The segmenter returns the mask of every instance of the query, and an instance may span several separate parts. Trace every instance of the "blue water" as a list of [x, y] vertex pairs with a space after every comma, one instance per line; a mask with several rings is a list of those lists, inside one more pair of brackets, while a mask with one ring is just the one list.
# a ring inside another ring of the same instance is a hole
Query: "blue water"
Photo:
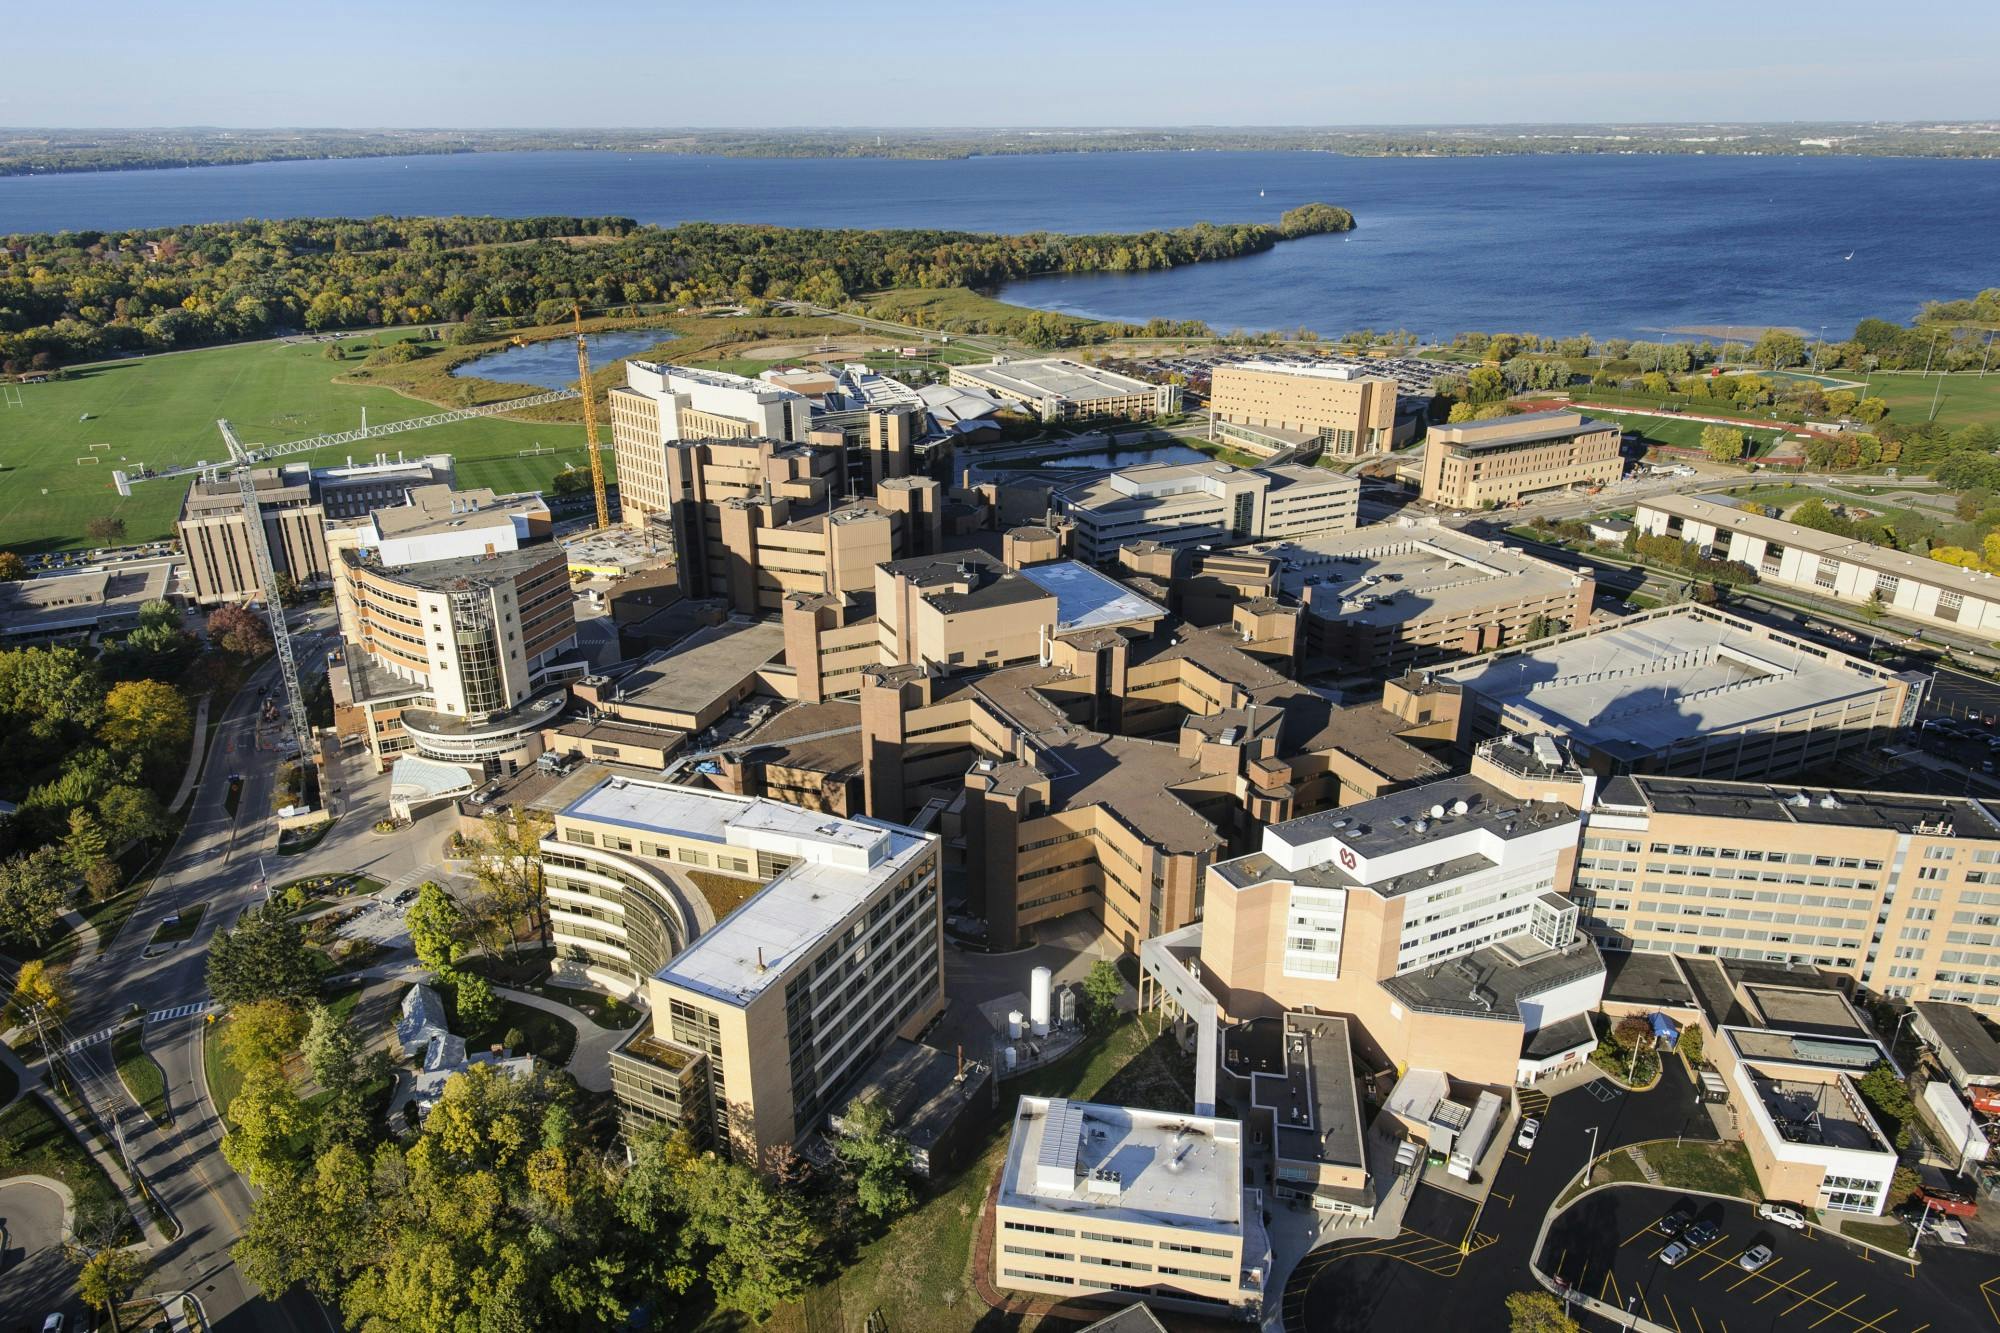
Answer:
[[2000, 203], [2000, 161], [1722, 157], [1569, 157], [1370, 159], [1311, 153], [1196, 153], [1021, 156], [950, 161], [737, 159], [560, 152], [324, 161], [0, 179], [0, 233], [75, 228], [117, 229], [253, 217], [395, 214], [620, 214], [658, 225], [696, 219], [836, 227], [945, 227], [989, 231], [1132, 231], [1210, 221], [1274, 220], [1284, 208], [1318, 199], [1352, 208], [1361, 226], [1349, 236], [1311, 238], [1247, 259], [1157, 273], [1044, 278], [1007, 288], [1007, 299], [1108, 317], [1199, 317], [1221, 329], [1309, 327], [1329, 334], [1367, 326], [1435, 336], [1471, 328], [1634, 336], [1673, 327], [1781, 324], [1840, 335], [1865, 315], [1907, 319], [1922, 300], [1960, 297], [2000, 282], [1992, 244]]
[[[577, 382], [576, 349], [572, 339], [557, 338], [491, 352], [452, 368], [452, 376], [476, 376], [491, 380], [532, 385], [548, 389], [571, 387]], [[589, 343], [593, 371], [671, 341], [675, 335], [660, 330], [631, 330], [590, 334]]]
[[1113, 452], [1102, 451], [1078, 454], [1066, 454], [1062, 458], [1044, 463], [1040, 466], [1074, 469], [1093, 468], [1131, 467], [1146, 464], [1169, 463], [1179, 464], [1203, 461], [1209, 456], [1182, 444], [1140, 449], [1124, 449]]

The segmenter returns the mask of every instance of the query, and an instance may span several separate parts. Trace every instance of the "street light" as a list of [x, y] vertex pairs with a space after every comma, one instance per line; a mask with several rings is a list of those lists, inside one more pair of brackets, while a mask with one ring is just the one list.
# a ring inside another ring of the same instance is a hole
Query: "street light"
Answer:
[[1930, 1199], [1926, 1198], [1923, 1214], [1912, 1240], [1907, 1257], [1914, 1258], [1917, 1252], [1918, 1245], [1926, 1228], [1933, 1205]]
[[1636, 1306], [1638, 1299], [1637, 1293], [1627, 1298], [1628, 1324], [1629, 1329], [1636, 1327]]
[[1893, 1059], [1900, 1036], [1903, 1024], [1915, 1015], [1916, 1011], [1913, 1006], [1906, 1010], [1897, 1023], [1892, 1031], [1892, 1037], [1889, 1048], [1889, 1053]]

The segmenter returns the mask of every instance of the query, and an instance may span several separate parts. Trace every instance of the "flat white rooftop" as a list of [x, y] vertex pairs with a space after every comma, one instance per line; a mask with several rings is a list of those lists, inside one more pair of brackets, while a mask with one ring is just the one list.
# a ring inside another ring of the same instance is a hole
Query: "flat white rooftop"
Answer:
[[744, 1005], [833, 932], [885, 882], [901, 874], [932, 840], [909, 829], [868, 819], [845, 819], [766, 799], [734, 796], [685, 786], [610, 777], [561, 810], [562, 817], [710, 842], [741, 849], [751, 861], [759, 851], [797, 859], [658, 972], [659, 978], [733, 1004]]
[[1217, 367], [1216, 373], [1235, 370], [1345, 381], [1358, 381], [1372, 378], [1389, 379], [1386, 375], [1371, 372], [1363, 366], [1348, 364], [1304, 364], [1267, 361], [1246, 361]]
[[1095, 1215], [1106, 1221], [1125, 1220], [1212, 1233], [1240, 1234], [1244, 1226], [1242, 1132], [1240, 1121], [1024, 1095], [1018, 1103], [999, 1200], [1002, 1206]]
[[1056, 561], [1021, 569], [1021, 576], [1057, 598], [1057, 632], [1066, 632], [1164, 618], [1167, 610], [1107, 576], [1076, 561]]
[[1437, 524], [1398, 525], [1376, 524], [1345, 533], [1237, 547], [1231, 554], [1267, 556], [1279, 560], [1280, 592], [1296, 600], [1312, 586], [1314, 614], [1380, 625], [1462, 615], [1499, 602], [1511, 603], [1553, 596], [1575, 587], [1580, 574], [1497, 542], [1489, 542]]
[[1149, 382], [1065, 358], [1008, 361], [958, 368], [957, 374], [1006, 393], [1032, 397], [1055, 397], [1076, 400], [1087, 400], [1119, 395], [1154, 394], [1159, 387]]
[[1438, 672], [1438, 678], [1480, 694], [1540, 728], [1614, 753], [1651, 754], [1692, 736], [1741, 730], [1807, 710], [1881, 693], [1896, 686], [1896, 678], [1854, 658], [1777, 635], [1770, 635], [1732, 617], [1685, 607], [1630, 619], [1601, 630], [1575, 634], [1534, 647], [1506, 651]]

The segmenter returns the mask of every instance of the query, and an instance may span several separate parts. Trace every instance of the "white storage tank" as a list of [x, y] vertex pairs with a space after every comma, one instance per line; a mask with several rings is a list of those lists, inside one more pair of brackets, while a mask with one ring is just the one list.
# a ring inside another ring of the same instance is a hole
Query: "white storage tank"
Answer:
[[1024, 1024], [1024, 1015], [1019, 1011], [1010, 1011], [1008, 1015], [1008, 1035], [1010, 1039], [1018, 1040], [1023, 1036]]
[[1003, 1066], [1005, 1071], [1011, 1072], [1016, 1068], [1017, 1060], [1017, 1052], [1014, 1046], [1010, 1045], [1003, 1048]]
[[1046, 1036], [1049, 1030], [1051, 1015], [1052, 970], [1045, 966], [1038, 966], [1031, 971], [1030, 1006], [1029, 1016], [1035, 1036]]

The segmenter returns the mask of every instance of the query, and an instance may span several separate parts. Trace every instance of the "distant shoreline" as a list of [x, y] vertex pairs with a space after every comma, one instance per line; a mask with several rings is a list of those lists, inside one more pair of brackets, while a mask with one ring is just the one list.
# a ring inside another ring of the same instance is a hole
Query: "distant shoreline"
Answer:
[[980, 157], [1087, 153], [1312, 151], [1356, 157], [1733, 156], [2000, 159], [2000, 121], [1943, 125], [1811, 124], [1200, 128], [1113, 128], [870, 130], [364, 130], [322, 129], [0, 130], [0, 177], [245, 165], [274, 162], [539, 151], [613, 152], [746, 158], [959, 160]]

